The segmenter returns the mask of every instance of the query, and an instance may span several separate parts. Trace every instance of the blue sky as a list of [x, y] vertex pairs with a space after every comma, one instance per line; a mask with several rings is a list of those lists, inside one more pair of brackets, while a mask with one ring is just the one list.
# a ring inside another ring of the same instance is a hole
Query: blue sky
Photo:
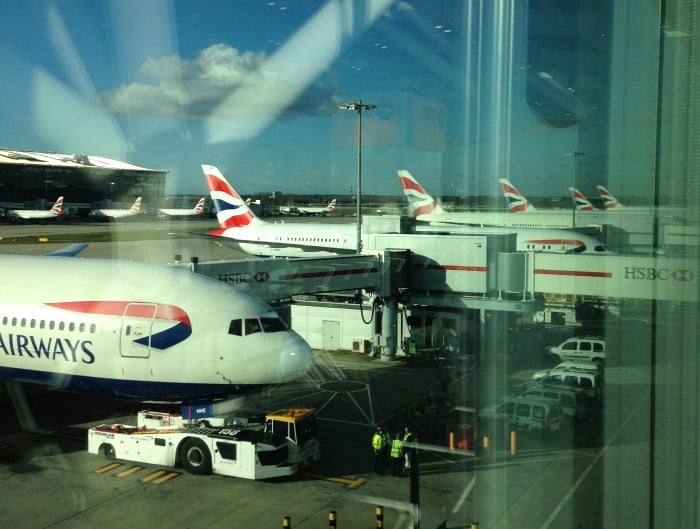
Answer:
[[[576, 127], [555, 127], [534, 117], [529, 107], [503, 89], [499, 80], [504, 73], [515, 86], [524, 86], [528, 67], [525, 47], [517, 48], [508, 60], [500, 56], [484, 67], [485, 59], [494, 58], [498, 34], [479, 32], [465, 1], [347, 0], [310, 1], [298, 0], [112, 0], [29, 0], [5, 8], [0, 23], [0, 59], [3, 65], [0, 145], [8, 148], [99, 155], [169, 172], [167, 193], [199, 193], [205, 190], [200, 164], [217, 164], [241, 194], [277, 190], [289, 193], [349, 194], [354, 190], [357, 172], [357, 113], [337, 110], [338, 103], [361, 100], [379, 107], [363, 114], [363, 193], [400, 195], [396, 169], [410, 169], [432, 194], [498, 194], [497, 177], [508, 176], [523, 192], [542, 194], [543, 185], [555, 185], [562, 196], [571, 182], [571, 161], [563, 153], [582, 147]], [[559, 105], [585, 109], [587, 120], [594, 121], [597, 106], [557, 94]], [[593, 187], [601, 169], [579, 162], [580, 183]], [[565, 68], [548, 70], [570, 94], [574, 83]], [[589, 165], [604, 146], [589, 142]], [[525, 13], [515, 13], [513, 27], [525, 26]], [[479, 15], [487, 21], [500, 15], [493, 10]], [[503, 107], [509, 107], [508, 124], [500, 117]], [[600, 96], [588, 89], [588, 100]]]

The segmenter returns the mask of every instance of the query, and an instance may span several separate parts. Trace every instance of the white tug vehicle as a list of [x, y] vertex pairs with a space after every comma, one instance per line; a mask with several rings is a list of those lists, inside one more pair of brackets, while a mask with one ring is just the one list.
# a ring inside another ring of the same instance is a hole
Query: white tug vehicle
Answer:
[[316, 433], [315, 408], [288, 408], [266, 414], [186, 419], [180, 414], [143, 410], [137, 414], [137, 425], [104, 424], [88, 429], [88, 453], [102, 454], [109, 459], [118, 459], [164, 466], [180, 466], [192, 474], [217, 474], [255, 480], [291, 476], [320, 459], [320, 451]]

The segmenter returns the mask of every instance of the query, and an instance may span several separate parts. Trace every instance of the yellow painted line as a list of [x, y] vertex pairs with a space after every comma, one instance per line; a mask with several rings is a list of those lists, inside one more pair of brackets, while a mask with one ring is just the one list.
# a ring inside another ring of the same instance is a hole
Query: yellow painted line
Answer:
[[141, 479], [141, 481], [145, 483], [150, 482], [159, 478], [165, 474], [166, 474], [166, 470], [158, 470], [147, 476]]
[[117, 474], [116, 476], [120, 478], [125, 477], [139, 471], [143, 469], [145, 467], [135, 465]]
[[355, 489], [359, 487], [367, 481], [366, 478], [361, 478], [349, 479], [345, 478], [324, 476], [311, 474], [306, 474], [307, 477], [329, 481], [342, 484], [351, 489]]
[[183, 473], [179, 472], [171, 471], [173, 472], [169, 472], [163, 476], [153, 481], [153, 483], [160, 485], [161, 484], [172, 479], [181, 475]]
[[108, 472], [122, 466], [122, 464], [120, 463], [112, 463], [95, 470], [96, 473], [100, 473], [100, 474]]

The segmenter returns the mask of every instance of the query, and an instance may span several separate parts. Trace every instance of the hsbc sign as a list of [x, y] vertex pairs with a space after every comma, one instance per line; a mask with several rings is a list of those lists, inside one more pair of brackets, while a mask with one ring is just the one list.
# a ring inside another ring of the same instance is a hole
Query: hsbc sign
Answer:
[[677, 281], [681, 282], [688, 281], [692, 281], [695, 277], [695, 272], [689, 269], [673, 268], [675, 269], [662, 267], [658, 268], [652, 267], [632, 267], [628, 266], [624, 268], [624, 279], [659, 281]]

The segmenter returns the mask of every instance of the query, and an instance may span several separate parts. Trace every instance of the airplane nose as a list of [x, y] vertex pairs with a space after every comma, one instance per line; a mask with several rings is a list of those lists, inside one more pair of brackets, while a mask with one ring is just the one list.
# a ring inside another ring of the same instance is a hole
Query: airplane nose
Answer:
[[298, 334], [292, 334], [284, 343], [282, 347], [280, 360], [282, 381], [290, 381], [307, 373], [312, 366], [314, 357], [313, 351], [307, 343]]

